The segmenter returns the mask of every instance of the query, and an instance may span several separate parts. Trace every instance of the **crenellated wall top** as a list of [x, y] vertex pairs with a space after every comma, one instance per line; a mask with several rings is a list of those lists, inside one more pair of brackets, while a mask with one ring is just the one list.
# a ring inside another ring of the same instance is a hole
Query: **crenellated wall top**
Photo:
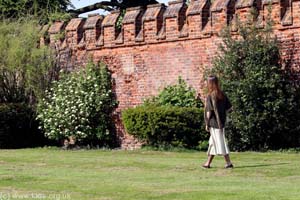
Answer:
[[102, 24], [103, 27], [115, 26], [118, 18], [120, 14], [120, 12], [118, 11], [114, 11], [112, 12], [105, 17]]
[[78, 31], [81, 27], [82, 29], [84, 22], [87, 20], [84, 18], [73, 18], [67, 25], [65, 29], [67, 31]]
[[59, 21], [55, 21], [50, 27], [48, 31], [49, 34], [56, 34], [60, 33], [63, 28], [64, 28], [65, 24], [65, 22]]
[[217, 12], [222, 11], [222, 10], [227, 8], [231, 0], [217, 0], [213, 2], [211, 9], [212, 12]]
[[93, 14], [95, 15], [89, 15], [89, 16], [86, 21], [83, 27], [83, 29], [88, 30], [86, 29], [91, 29], [98, 28], [100, 26], [100, 22], [103, 21], [104, 18], [105, 17], [97, 14]]
[[[96, 15], [89, 15], [87, 19], [83, 18], [75, 18], [66, 23], [59, 21], [54, 22], [47, 31], [51, 35], [59, 34], [64, 31], [69, 32], [74, 32], [74, 34], [66, 34], [66, 37], [75, 37], [83, 44], [88, 46], [88, 49], [103, 48], [114, 48], [112, 47], [139, 45], [164, 42], [178, 40], [201, 39], [201, 37], [211, 37], [222, 29], [223, 25], [233, 24], [230, 22], [238, 17], [241, 20], [246, 19], [245, 15], [250, 15], [249, 8], [254, 7], [259, 11], [256, 20], [265, 20], [265, 16], [269, 9], [267, 6], [260, 6], [269, 4], [274, 12], [281, 12], [274, 17], [277, 31], [283, 29], [300, 27], [300, 21], [297, 15], [300, 11], [300, 5], [299, 0], [290, 0], [290, 4], [279, 0], [215, 0], [212, 5], [210, 0], [193, 0], [189, 5], [183, 0], [177, 0], [175, 1], [170, 1], [167, 6], [163, 4], [158, 4], [150, 5], [145, 8], [141, 7], [136, 7], [127, 9], [124, 17], [120, 16], [120, 11], [114, 11], [106, 16]], [[73, 41], [66, 38], [65, 46], [68, 46], [68, 41]], [[50, 37], [50, 43], [54, 42], [54, 37]], [[177, 23], [168, 23], [175, 19]], [[119, 34], [121, 29], [121, 33], [132, 33], [132, 35], [128, 34]], [[85, 42], [85, 38], [93, 38]], [[131, 26], [124, 26], [127, 24], [134, 24]], [[125, 37], [135, 37], [136, 39], [127, 38]], [[122, 24], [117, 21], [122, 19]], [[92, 34], [90, 37], [86, 37], [88, 34]], [[93, 41], [96, 44], [88, 44]], [[130, 40], [130, 44], [125, 43]], [[221, 16], [217, 13], [223, 13]], [[93, 34], [94, 30], [97, 34]]]
[[176, 1], [173, 1], [169, 2], [169, 5], [166, 10], [164, 14], [164, 17], [165, 19], [170, 18], [179, 18], [179, 16], [180, 10], [187, 6], [184, 1], [180, 0]]
[[163, 4], [155, 4], [147, 6], [147, 8], [144, 14], [142, 19], [143, 19], [144, 22], [153, 21], [155, 21], [157, 18], [160, 12], [165, 10], [166, 8], [167, 7]]
[[134, 8], [130, 8], [126, 9], [126, 13], [123, 19], [122, 23], [125, 24], [132, 24], [130, 23], [134, 24], [137, 20], [137, 16], [138, 17], [140, 13], [143, 9], [142, 7], [132, 7]]
[[195, 1], [192, 3], [191, 4], [188, 8], [187, 13], [188, 17], [190, 15], [199, 15], [201, 14], [203, 9], [204, 9], [205, 5], [210, 4], [210, 1], [208, 0], [197, 0], [199, 1]]

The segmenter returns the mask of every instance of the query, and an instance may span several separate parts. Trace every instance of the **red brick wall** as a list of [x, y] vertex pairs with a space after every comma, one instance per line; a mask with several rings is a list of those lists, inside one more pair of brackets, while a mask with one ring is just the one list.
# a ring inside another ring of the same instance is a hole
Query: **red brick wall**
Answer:
[[[257, 25], [263, 27], [268, 15], [268, 7], [271, 6], [272, 10], [271, 16], [274, 22], [274, 32], [281, 43], [282, 56], [283, 60], [291, 62], [296, 78], [299, 74], [300, 52], [300, 0], [217, 0], [211, 5], [209, 0], [195, 0], [188, 6], [182, 1], [171, 1], [167, 7], [161, 4], [149, 6], [145, 9], [139, 8], [131, 8], [126, 11], [121, 30], [115, 28], [120, 12], [115, 12], [104, 17], [95, 15], [85, 19], [72, 19], [67, 25], [57, 21], [49, 28], [50, 40], [50, 46], [59, 50], [64, 64], [68, 67], [83, 65], [90, 56], [95, 61], [103, 61], [109, 66], [116, 84], [116, 92], [119, 106], [116, 112], [116, 123], [123, 148], [133, 148], [140, 145], [125, 133], [121, 123], [120, 114], [122, 109], [142, 104], [143, 99], [156, 94], [165, 86], [175, 83], [180, 75], [190, 85], [200, 92], [203, 87], [202, 73], [205, 68], [210, 67], [213, 59], [217, 52], [221, 40], [219, 36], [220, 31], [226, 26], [231, 26], [232, 30], [236, 32], [235, 21], [238, 17], [242, 22], [248, 19], [251, 9], [255, 8], [259, 14], [256, 20]], [[58, 40], [55, 35], [65, 31], [65, 39]]]

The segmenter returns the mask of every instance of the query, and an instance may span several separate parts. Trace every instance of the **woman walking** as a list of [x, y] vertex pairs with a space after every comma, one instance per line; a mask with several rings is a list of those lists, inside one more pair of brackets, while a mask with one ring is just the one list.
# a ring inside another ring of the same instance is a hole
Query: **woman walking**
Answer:
[[210, 134], [208, 152], [207, 151], [208, 157], [207, 162], [201, 166], [204, 168], [211, 168], [211, 163], [215, 155], [223, 155], [226, 163], [225, 168], [233, 168], [233, 164], [231, 162], [229, 154], [229, 149], [227, 145], [225, 137], [225, 133], [226, 113], [232, 110], [232, 106], [228, 98], [220, 88], [217, 76], [209, 76], [207, 81], [208, 93], [205, 104], [205, 110], [204, 115], [206, 125], [206, 129]]

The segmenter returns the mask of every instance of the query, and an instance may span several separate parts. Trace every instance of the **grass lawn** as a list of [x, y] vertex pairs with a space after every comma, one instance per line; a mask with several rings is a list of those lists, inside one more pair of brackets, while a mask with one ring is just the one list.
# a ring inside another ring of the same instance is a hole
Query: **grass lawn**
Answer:
[[300, 155], [296, 153], [281, 153], [277, 152], [259, 153], [252, 152], [240, 153], [232, 153], [232, 159], [235, 165], [235, 169], [223, 169], [224, 162], [222, 157], [216, 157], [211, 169], [203, 169], [198, 166], [205, 161], [207, 155], [203, 152], [161, 152], [141, 150], [137, 151], [110, 151], [92, 150], [66, 151], [55, 149], [44, 149], [0, 150], [0, 200], [24, 199], [87, 200], [119, 200], [150, 199], [169, 200], [178, 199], [212, 200], [296, 200], [300, 200]]

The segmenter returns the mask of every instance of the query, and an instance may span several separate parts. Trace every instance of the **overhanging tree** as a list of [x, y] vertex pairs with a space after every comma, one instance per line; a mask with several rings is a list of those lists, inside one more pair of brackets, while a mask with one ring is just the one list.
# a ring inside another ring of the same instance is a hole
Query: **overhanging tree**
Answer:
[[127, 8], [139, 6], [143, 6], [144, 7], [151, 4], [154, 4], [159, 3], [155, 0], [113, 0], [109, 1], [101, 1], [92, 5], [87, 6], [79, 9], [72, 9], [67, 11], [73, 16], [77, 16], [83, 13], [89, 12], [94, 10], [101, 9], [108, 11], [119, 10], [123, 10]]

